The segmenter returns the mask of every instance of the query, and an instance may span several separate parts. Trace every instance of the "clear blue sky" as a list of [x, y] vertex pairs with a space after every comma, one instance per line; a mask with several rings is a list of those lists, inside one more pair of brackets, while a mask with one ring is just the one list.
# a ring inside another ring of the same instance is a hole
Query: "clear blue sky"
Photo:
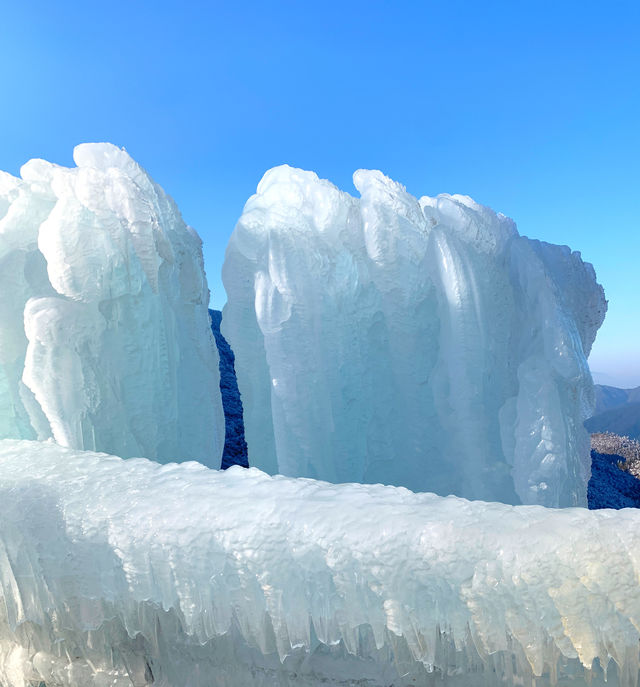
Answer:
[[73, 145], [87, 141], [109, 141], [125, 147], [177, 201], [185, 218], [204, 239], [206, 268], [216, 308], [225, 302], [219, 275], [226, 243], [247, 198], [267, 169], [282, 162], [312, 170], [351, 191], [351, 172], [360, 167], [379, 168], [417, 194], [464, 193], [514, 218], [523, 234], [572, 247], [594, 264], [611, 306], [590, 361], [600, 380], [631, 387], [640, 381], [640, 2], [359, 2], [235, 2], [36, 2], [4, 3], [0, 20], [0, 168], [16, 174], [23, 162], [35, 156], [70, 165]]

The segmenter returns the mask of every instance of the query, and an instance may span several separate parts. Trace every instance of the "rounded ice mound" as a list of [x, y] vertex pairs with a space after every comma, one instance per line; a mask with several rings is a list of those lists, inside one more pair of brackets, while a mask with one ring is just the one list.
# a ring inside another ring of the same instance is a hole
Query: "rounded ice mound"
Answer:
[[77, 167], [93, 168], [97, 170], [106, 171], [110, 169], [119, 169], [127, 172], [128, 176], [132, 178], [140, 177], [149, 179], [144, 171], [129, 155], [126, 150], [107, 142], [101, 143], [86, 143], [77, 145], [74, 149], [73, 154], [73, 159]]
[[75, 169], [34, 159], [23, 166], [20, 180], [4, 174], [0, 179], [0, 438], [51, 438], [65, 446], [114, 452], [124, 456], [140, 455], [159, 460], [178, 455], [219, 467], [224, 437], [217, 352], [209, 326], [207, 285], [199, 236], [184, 223], [175, 204], [126, 151], [108, 143], [82, 144], [74, 150]]
[[486, 500], [553, 506], [585, 505], [590, 466], [588, 435], [582, 426], [593, 401], [593, 387], [586, 359], [606, 310], [603, 288], [597, 284], [593, 268], [569, 249], [520, 237], [512, 220], [464, 196], [445, 194], [417, 199], [379, 171], [358, 170], [353, 177], [361, 198], [354, 198], [312, 173], [283, 166], [268, 171], [247, 204], [230, 240], [222, 273], [228, 297], [221, 326], [236, 355], [236, 370], [244, 404], [246, 434], [253, 465], [274, 473], [344, 482], [377, 482]]

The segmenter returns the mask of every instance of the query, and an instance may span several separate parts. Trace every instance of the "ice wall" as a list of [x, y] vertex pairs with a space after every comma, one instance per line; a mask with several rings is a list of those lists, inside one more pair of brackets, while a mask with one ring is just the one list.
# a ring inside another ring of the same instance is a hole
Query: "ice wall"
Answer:
[[268, 171], [246, 205], [228, 246], [223, 274], [228, 299], [221, 327], [236, 355], [236, 370], [244, 404], [246, 434], [253, 465], [272, 473], [343, 481], [379, 482], [471, 498], [553, 506], [584, 505], [589, 474], [589, 439], [582, 425], [593, 403], [593, 387], [586, 359], [607, 306], [592, 267], [568, 249], [520, 237], [512, 221], [464, 196], [413, 197], [379, 172], [360, 170], [353, 177], [361, 198], [354, 198], [312, 173], [283, 166]]
[[74, 149], [75, 168], [70, 169], [35, 159], [22, 166], [21, 180], [0, 172], [0, 438], [52, 438], [64, 446], [110, 451], [125, 456], [141, 455], [160, 460], [178, 455], [219, 467], [224, 433], [219, 387], [218, 357], [208, 317], [209, 293], [204, 273], [200, 238], [185, 225], [175, 204], [126, 152], [110, 144], [84, 144]]
[[606, 668], [609, 687], [637, 685], [640, 630], [640, 510], [617, 511], [559, 510], [468, 501], [376, 485], [341, 485], [268, 476], [254, 468], [212, 471], [196, 463], [166, 465], [70, 450], [51, 443], [0, 441], [0, 683], [5, 687], [40, 685], [206, 687], [403, 685], [494, 686], [602, 685]]

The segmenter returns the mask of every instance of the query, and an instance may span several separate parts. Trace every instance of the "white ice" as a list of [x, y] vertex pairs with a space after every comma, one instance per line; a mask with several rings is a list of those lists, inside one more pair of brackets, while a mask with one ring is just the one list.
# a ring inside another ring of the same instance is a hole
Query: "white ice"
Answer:
[[236, 368], [245, 410], [245, 424], [251, 464], [272, 473], [319, 478], [334, 482], [352, 481], [403, 485], [416, 490], [513, 503], [568, 506], [585, 504], [590, 468], [588, 436], [582, 425], [593, 404], [593, 387], [586, 359], [607, 306], [591, 265], [570, 249], [520, 237], [512, 221], [464, 196], [415, 197], [379, 172], [360, 170], [353, 177], [361, 198], [354, 198], [312, 173], [284, 166], [268, 171], [245, 207], [228, 246], [223, 274], [228, 299], [221, 328], [236, 353]]
[[209, 326], [208, 307], [209, 293], [203, 267], [201, 240], [183, 221], [173, 201], [125, 151], [110, 144], [84, 144], [74, 150], [75, 169], [33, 159], [21, 168], [21, 179], [0, 172], [0, 438], [44, 439], [51, 436], [61, 445], [112, 452], [125, 457], [139, 455], [161, 460], [174, 456], [199, 460], [216, 467], [220, 464], [224, 434], [219, 386], [218, 355]]
[[602, 667], [608, 668], [609, 685], [636, 685], [640, 631], [640, 510], [596, 511], [506, 505], [412, 493], [403, 488], [322, 482], [269, 476], [255, 469], [210, 470], [197, 463], [159, 464], [61, 448], [52, 442], [0, 441], [0, 686], [27, 687], [34, 685], [221, 687], [328, 685], [517, 685], [602, 684]]

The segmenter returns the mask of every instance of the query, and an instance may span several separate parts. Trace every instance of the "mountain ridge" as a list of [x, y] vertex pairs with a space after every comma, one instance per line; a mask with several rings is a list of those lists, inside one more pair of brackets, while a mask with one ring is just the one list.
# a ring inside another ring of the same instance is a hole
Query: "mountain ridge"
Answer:
[[628, 436], [634, 439], [640, 439], [640, 387], [625, 389], [604, 385], [595, 385], [596, 404], [594, 415], [584, 422], [585, 426], [590, 433], [602, 433], [609, 432], [623, 436]]

